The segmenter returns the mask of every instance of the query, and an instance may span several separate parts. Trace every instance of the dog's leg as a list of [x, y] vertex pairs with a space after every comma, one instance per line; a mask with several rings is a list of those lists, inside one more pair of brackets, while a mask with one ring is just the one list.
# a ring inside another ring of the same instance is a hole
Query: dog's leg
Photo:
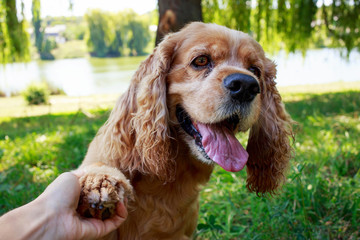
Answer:
[[82, 168], [85, 171], [85, 175], [80, 178], [81, 192], [79, 203], [77, 210], [83, 217], [91, 217], [104, 220], [113, 216], [116, 210], [116, 204], [120, 202], [124, 203], [124, 199], [132, 196], [132, 188], [129, 182], [123, 174], [118, 169], [107, 166], [102, 163], [94, 163]]

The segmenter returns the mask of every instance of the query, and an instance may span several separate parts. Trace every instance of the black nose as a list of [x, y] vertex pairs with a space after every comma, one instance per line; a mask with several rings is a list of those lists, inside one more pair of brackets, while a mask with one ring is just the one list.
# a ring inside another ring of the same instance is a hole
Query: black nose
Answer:
[[260, 93], [260, 87], [256, 79], [251, 76], [244, 74], [239, 73], [235, 73], [228, 76], [224, 79], [223, 83], [226, 89], [230, 90], [230, 96], [235, 100], [237, 100], [241, 102], [248, 102], [253, 100], [256, 96], [256, 95]]

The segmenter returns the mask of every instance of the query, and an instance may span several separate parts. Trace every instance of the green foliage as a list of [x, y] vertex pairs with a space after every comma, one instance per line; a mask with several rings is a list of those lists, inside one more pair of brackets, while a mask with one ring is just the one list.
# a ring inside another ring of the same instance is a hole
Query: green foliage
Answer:
[[22, 2], [22, 11], [20, 16], [17, 11], [16, 4], [16, 0], [2, 0], [0, 3], [0, 63], [4, 63], [18, 61], [26, 61], [30, 59], [29, 50], [29, 36], [26, 30], [26, 22], [23, 11], [24, 7]]
[[149, 42], [150, 41], [149, 22], [141, 19], [141, 17], [132, 11], [126, 11], [116, 14], [112, 14], [97, 10], [93, 10], [85, 16], [88, 27], [88, 30], [86, 36], [87, 44], [92, 55], [98, 57], [104, 57], [108, 56], [115, 57], [124, 55], [125, 48], [129, 48], [130, 54], [133, 55], [140, 55], [144, 54], [144, 50]]
[[308, 48], [315, 47], [339, 47], [346, 48], [348, 55], [352, 49], [360, 50], [360, 1], [339, 1], [333, 0], [331, 5], [327, 6], [322, 3], [317, 5], [318, 0], [266, 0], [262, 1], [228, 0], [203, 0], [203, 14], [205, 22], [213, 22], [246, 32], [253, 36], [264, 47], [266, 51], [274, 52], [284, 48], [288, 52], [293, 52], [300, 49], [304, 53]]
[[108, 54], [108, 49], [114, 39], [114, 35], [107, 15], [98, 10], [92, 10], [91, 13], [85, 15], [86, 20], [89, 28], [89, 34], [87, 42], [89, 48], [92, 54], [98, 57], [104, 57]]
[[322, 17], [324, 21], [328, 35], [331, 40], [331, 45], [337, 47], [346, 47], [348, 55], [352, 49], [357, 48], [360, 52], [360, 28], [359, 30], [360, 22], [360, 0], [353, 0], [353, 4], [349, 4], [349, 1], [333, 1], [330, 7], [322, 6]]
[[48, 26], [53, 26], [65, 24], [66, 25], [71, 25], [75, 24], [76, 25], [80, 25], [84, 23], [83, 18], [82, 16], [46, 16], [43, 20], [46, 24]]
[[73, 58], [81, 58], [86, 56], [87, 54], [87, 49], [86, 44], [84, 41], [80, 40], [72, 40], [66, 42], [62, 44], [58, 44], [57, 48], [51, 51], [51, 52], [54, 56], [56, 59]]
[[35, 46], [42, 60], [53, 60], [55, 59], [51, 52], [52, 49], [56, 48], [56, 43], [53, 39], [47, 38], [45, 38], [44, 33], [45, 28], [43, 26], [42, 28], [42, 23], [40, 9], [40, 0], [33, 0], [32, 3], [32, 14], [33, 16], [32, 21], [34, 30], [35, 42]]
[[68, 24], [66, 25], [66, 29], [64, 33], [63, 32], [63, 37], [65, 37], [67, 41], [72, 40], [83, 40], [85, 35], [86, 29], [86, 25], [81, 23], [82, 24], [77, 24], [73, 23], [75, 24]]
[[42, 50], [40, 53], [40, 58], [43, 60], [54, 60], [55, 58], [51, 52], [51, 50], [55, 49], [57, 46], [57, 45], [54, 39], [48, 38], [47, 37], [43, 43]]
[[[287, 110], [298, 123], [295, 146], [295, 155], [290, 167], [287, 182], [278, 194], [272, 197], [260, 198], [246, 190], [246, 171], [235, 173], [226, 172], [217, 166], [210, 181], [203, 189], [200, 199], [200, 211], [196, 239], [360, 239], [360, 190], [360, 151], [358, 147], [360, 140], [360, 94], [359, 90], [333, 93], [301, 93], [293, 94], [283, 93]], [[80, 112], [67, 114], [22, 118], [6, 118], [0, 119], [0, 202], [0, 214], [28, 202], [38, 196], [52, 180], [62, 172], [76, 168], [81, 162], [86, 153], [88, 145], [100, 127], [107, 119], [109, 111], [93, 111], [91, 117]], [[246, 134], [239, 134], [239, 139], [245, 145], [247, 138]]]
[[63, 16], [57, 17], [48, 16], [43, 19], [43, 21], [47, 27], [52, 27], [58, 25], [64, 25], [66, 26], [66, 30], [60, 34], [68, 41], [77, 40], [83, 40], [84, 38], [87, 27], [85, 22], [84, 17], [80, 16], [74, 17], [76, 16], [67, 17]]
[[44, 34], [43, 35], [43, 30], [41, 27], [41, 23], [40, 4], [40, 0], [33, 0], [32, 3], [32, 22], [34, 30], [35, 41], [35, 45], [39, 53], [43, 52], [42, 51]]
[[24, 96], [24, 98], [28, 105], [34, 105], [47, 104], [50, 91], [49, 90], [47, 85], [43, 83], [32, 83], [25, 89], [22, 95]]
[[131, 55], [144, 55], [144, 50], [148, 43], [150, 39], [150, 35], [148, 31], [145, 31], [146, 27], [144, 23], [133, 21], [129, 23], [128, 27], [131, 33], [132, 33], [131, 36], [128, 41], [128, 47], [129, 47], [131, 51]]

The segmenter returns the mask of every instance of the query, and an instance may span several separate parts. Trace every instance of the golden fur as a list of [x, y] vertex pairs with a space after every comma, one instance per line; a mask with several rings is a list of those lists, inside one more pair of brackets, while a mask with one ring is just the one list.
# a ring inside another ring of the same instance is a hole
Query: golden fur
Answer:
[[[291, 120], [284, 108], [274, 82], [276, 72], [274, 63], [266, 58], [260, 45], [246, 34], [213, 24], [192, 23], [179, 32], [168, 35], [140, 66], [133, 78], [129, 90], [120, 97], [109, 118], [90, 145], [89, 149], [81, 168], [89, 168], [100, 175], [108, 173], [101, 170], [98, 161], [110, 167], [115, 168], [128, 179], [133, 189], [133, 199], [128, 202], [129, 215], [124, 224], [114, 233], [108, 236], [120, 239], [186, 239], [191, 237], [196, 228], [198, 211], [198, 197], [201, 187], [208, 181], [214, 165], [198, 160], [189, 146], [193, 140], [182, 131], [176, 117], [176, 106], [180, 103], [195, 122], [218, 123], [226, 117], [223, 108], [226, 91], [222, 86], [223, 79], [230, 74], [237, 73], [247, 74], [256, 78], [260, 85], [261, 93], [252, 101], [250, 111], [242, 119], [236, 131], [246, 131], [251, 128], [247, 149], [249, 156], [247, 163], [247, 188], [257, 194], [272, 193], [282, 184], [291, 153], [289, 136], [292, 135]], [[197, 56], [202, 54], [210, 55], [215, 64], [210, 74], [194, 70], [189, 63]], [[261, 77], [257, 77], [247, 69], [252, 64], [256, 64], [261, 70]], [[126, 185], [125, 189], [132, 188]]]

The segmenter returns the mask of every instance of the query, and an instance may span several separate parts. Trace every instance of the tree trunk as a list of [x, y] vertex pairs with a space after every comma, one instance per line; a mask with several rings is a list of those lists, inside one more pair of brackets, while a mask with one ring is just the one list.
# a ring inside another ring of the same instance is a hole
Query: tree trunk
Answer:
[[201, 0], [158, 0], [159, 10], [159, 21], [156, 38], [156, 46], [167, 33], [179, 31], [183, 26], [190, 22], [197, 21], [203, 21], [202, 17]]

